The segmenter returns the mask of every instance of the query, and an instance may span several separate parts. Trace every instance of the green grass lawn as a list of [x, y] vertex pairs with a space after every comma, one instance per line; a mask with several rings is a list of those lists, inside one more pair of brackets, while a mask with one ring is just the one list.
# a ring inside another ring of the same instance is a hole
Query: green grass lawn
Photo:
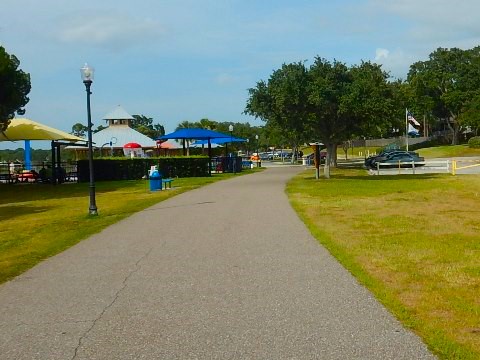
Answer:
[[291, 202], [314, 235], [346, 268], [374, 293], [377, 298], [399, 319], [423, 338], [431, 350], [444, 359], [480, 359], [480, 177], [473, 175], [456, 176], [444, 175], [388, 176], [377, 177], [369, 176], [362, 170], [335, 170], [330, 180], [315, 180], [313, 171], [305, 172], [291, 181], [287, 188]]
[[[183, 192], [232, 176], [232, 174], [216, 174], [211, 177], [175, 179], [172, 190], [149, 192], [149, 182], [145, 180], [132, 181], [96, 182], [96, 200], [99, 216], [88, 216], [89, 198], [89, 187], [87, 183], [53, 186], [45, 184], [30, 184], [0, 185], [0, 218], [2, 226], [0, 228], [0, 284], [18, 275], [48, 257], [53, 256], [93, 234], [126, 217], [158, 202]], [[244, 170], [241, 174], [257, 170]]]

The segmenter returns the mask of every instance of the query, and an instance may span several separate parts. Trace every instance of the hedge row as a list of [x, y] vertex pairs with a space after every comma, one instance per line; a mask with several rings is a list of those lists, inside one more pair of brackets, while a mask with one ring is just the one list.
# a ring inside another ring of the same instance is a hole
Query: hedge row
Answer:
[[[161, 158], [118, 158], [94, 159], [94, 173], [95, 181], [120, 180], [133, 180], [140, 179], [148, 174], [151, 166], [156, 165], [163, 177], [203, 177], [209, 175], [208, 167], [209, 163], [208, 157], [163, 157]], [[84, 182], [89, 181], [89, 169], [88, 160], [78, 160], [77, 165], [78, 182]]]
[[480, 136], [476, 136], [469, 139], [468, 144], [470, 148], [480, 148]]

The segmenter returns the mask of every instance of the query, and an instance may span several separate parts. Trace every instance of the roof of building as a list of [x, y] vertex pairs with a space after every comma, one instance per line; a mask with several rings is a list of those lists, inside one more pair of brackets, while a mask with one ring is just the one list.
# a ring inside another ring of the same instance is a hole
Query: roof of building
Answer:
[[103, 120], [126, 120], [126, 119], [130, 120], [134, 119], [121, 105], [117, 105], [114, 109], [104, 116]]
[[123, 148], [124, 145], [128, 143], [136, 143], [141, 144], [142, 148], [149, 147], [156, 147], [156, 142], [150, 138], [143, 134], [125, 125], [118, 125], [114, 126], [110, 126], [92, 135], [92, 140], [96, 147], [107, 146], [105, 147], [110, 147], [110, 143], [111, 141], [114, 148]]

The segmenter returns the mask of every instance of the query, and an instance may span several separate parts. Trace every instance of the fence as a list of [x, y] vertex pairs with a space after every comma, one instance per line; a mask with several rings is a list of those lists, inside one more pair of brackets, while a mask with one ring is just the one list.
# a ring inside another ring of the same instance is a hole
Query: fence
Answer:
[[409, 162], [405, 162], [399, 161], [395, 163], [376, 163], [376, 174], [379, 175], [408, 174], [412, 174], [441, 173], [450, 173], [452, 168], [452, 161], [448, 160], [437, 160], [439, 161]]
[[24, 164], [16, 162], [0, 162], [0, 183], [15, 183], [22, 182], [27, 183], [32, 182], [55, 183], [60, 183], [74, 181], [72, 182], [77, 182], [77, 165], [65, 162], [56, 165], [53, 170], [50, 162], [31, 163], [30, 169], [25, 169]]
[[233, 156], [235, 157], [218, 157], [212, 158], [211, 168], [212, 172], [223, 173], [232, 173], [241, 172], [243, 167], [244, 169], [245, 167], [241, 157]]
[[[370, 170], [379, 175], [408, 174], [449, 173], [453, 175], [457, 175], [459, 170], [463, 173], [476, 174], [480, 174], [480, 160], [473, 159], [471, 160], [466, 159], [456, 160], [451, 160], [436, 160], [420, 162], [402, 162], [400, 161], [396, 163], [376, 163], [376, 170]], [[459, 166], [459, 164], [466, 164], [468, 165]]]
[[[469, 160], [464, 159], [460, 160], [453, 160], [452, 163], [452, 175], [456, 175], [458, 170], [474, 169], [478, 168], [479, 172], [480, 170], [480, 160]], [[459, 164], [463, 164], [461, 163], [467, 163], [468, 165], [459, 166]]]

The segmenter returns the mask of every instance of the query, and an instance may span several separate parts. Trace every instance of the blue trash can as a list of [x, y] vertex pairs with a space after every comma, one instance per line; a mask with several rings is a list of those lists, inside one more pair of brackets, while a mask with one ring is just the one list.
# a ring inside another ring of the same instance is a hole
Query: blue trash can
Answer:
[[150, 176], [150, 191], [155, 191], [162, 190], [162, 179], [160, 173], [156, 170], [152, 172]]

